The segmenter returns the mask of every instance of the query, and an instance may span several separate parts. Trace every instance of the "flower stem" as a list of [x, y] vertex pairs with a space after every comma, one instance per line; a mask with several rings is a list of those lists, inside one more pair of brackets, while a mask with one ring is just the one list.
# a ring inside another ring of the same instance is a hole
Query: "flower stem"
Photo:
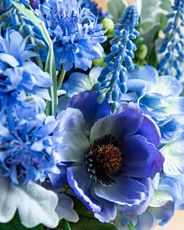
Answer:
[[65, 67], [64, 69], [64, 65], [62, 65], [62, 68], [58, 76], [58, 82], [57, 80], [58, 89], [60, 89], [62, 85], [66, 72]]

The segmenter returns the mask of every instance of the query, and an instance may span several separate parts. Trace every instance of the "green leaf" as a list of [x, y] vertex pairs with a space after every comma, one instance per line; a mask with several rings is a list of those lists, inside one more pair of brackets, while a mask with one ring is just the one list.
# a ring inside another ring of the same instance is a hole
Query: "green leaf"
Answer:
[[53, 45], [48, 32], [43, 21], [38, 18], [34, 13], [34, 11], [28, 9], [18, 3], [13, 1], [13, 4], [16, 9], [17, 9], [28, 19], [36, 26], [37, 26], [40, 31], [41, 31], [43, 38], [47, 44], [49, 48], [48, 54], [47, 57], [45, 69], [50, 75], [52, 79], [53, 83], [52, 87], [50, 89], [51, 98], [52, 98], [51, 102], [48, 103], [49, 107], [47, 111], [48, 114], [54, 114], [56, 113], [57, 99], [57, 83], [56, 70], [54, 54]]
[[80, 220], [76, 223], [69, 223], [65, 220], [62, 220], [59, 225], [55, 230], [103, 230], [101, 229], [110, 230], [116, 230], [116, 228], [115, 226], [111, 224], [107, 224], [99, 222], [97, 219], [95, 219], [92, 213], [93, 212], [88, 211], [84, 205], [78, 200], [75, 198], [71, 198], [73, 199], [75, 204], [74, 207], [80, 218]]
[[[5, 224], [6, 223], [1, 223], [0, 225], [0, 229], [3, 230], [28, 230], [28, 228], [24, 227], [20, 222], [20, 220], [18, 214], [15, 215], [15, 216], [10, 222]], [[44, 230], [43, 226], [41, 225], [38, 226], [34, 228], [29, 228], [29, 230]]]
[[114, 23], [115, 22], [116, 24], [122, 15], [125, 8], [125, 6], [122, 0], [110, 0], [108, 3], [108, 9], [109, 13], [113, 16]]
[[128, 230], [136, 230], [136, 228], [131, 222], [128, 226]]

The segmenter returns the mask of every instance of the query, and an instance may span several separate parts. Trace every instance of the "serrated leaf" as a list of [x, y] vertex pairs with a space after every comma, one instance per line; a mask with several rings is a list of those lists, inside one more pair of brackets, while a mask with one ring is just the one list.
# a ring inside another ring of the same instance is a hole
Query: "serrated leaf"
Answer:
[[112, 16], [115, 23], [119, 22], [118, 21], [121, 17], [125, 8], [125, 6], [122, 0], [110, 0], [107, 5], [108, 5], [108, 10], [109, 12]]
[[55, 62], [53, 45], [51, 39], [43, 21], [38, 18], [34, 13], [35, 12], [26, 8], [20, 4], [15, 2], [13, 2], [14, 7], [17, 9], [28, 19], [36, 26], [37, 26], [40, 31], [41, 31], [43, 38], [47, 44], [49, 48], [48, 54], [47, 56], [45, 69], [50, 75], [52, 79], [53, 83], [53, 84], [50, 90], [51, 98], [52, 98], [51, 102], [48, 103], [50, 107], [48, 112], [47, 113], [55, 114], [56, 113], [57, 99], [57, 86], [56, 67]]

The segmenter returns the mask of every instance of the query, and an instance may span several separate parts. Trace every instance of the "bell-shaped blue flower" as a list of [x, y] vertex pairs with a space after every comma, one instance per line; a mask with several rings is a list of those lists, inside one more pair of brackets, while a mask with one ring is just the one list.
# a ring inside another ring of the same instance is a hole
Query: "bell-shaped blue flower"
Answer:
[[[63, 132], [63, 139], [64, 149], [61, 145], [61, 161], [67, 165], [67, 179], [70, 186], [78, 198], [82, 200], [90, 210], [94, 212], [94, 216], [103, 222], [109, 222], [115, 218], [116, 214], [116, 204], [137, 210], [138, 206], [142, 205], [148, 198], [152, 189], [152, 178], [156, 172], [161, 172], [164, 159], [156, 147], [160, 141], [159, 129], [149, 117], [143, 115], [138, 105], [132, 103], [124, 105], [118, 110], [113, 115], [106, 100], [101, 105], [97, 101], [98, 94], [89, 90], [72, 97], [68, 104], [68, 108], [60, 113], [57, 118], [60, 131]], [[140, 214], [142, 209], [139, 207]]]

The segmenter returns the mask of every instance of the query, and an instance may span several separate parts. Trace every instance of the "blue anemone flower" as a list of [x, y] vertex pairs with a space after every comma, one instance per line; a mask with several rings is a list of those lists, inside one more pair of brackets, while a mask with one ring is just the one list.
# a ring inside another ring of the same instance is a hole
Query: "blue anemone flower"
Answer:
[[59, 155], [57, 151], [58, 142], [59, 144], [62, 138], [59, 132], [54, 132], [57, 123], [54, 117], [47, 117], [43, 114], [36, 115], [32, 119], [32, 111], [27, 110], [26, 115], [24, 110], [25, 117], [23, 118], [22, 114], [22, 110], [17, 112], [11, 113], [6, 116], [1, 116], [0, 127], [0, 175], [6, 177], [10, 177], [13, 183], [17, 184], [21, 183], [22, 184], [28, 183], [30, 181], [39, 181], [43, 182], [47, 178], [49, 173], [58, 173], [61, 171], [57, 168], [57, 164], [59, 161]]
[[[148, 198], [152, 189], [152, 178], [156, 172], [161, 172], [164, 159], [160, 152], [156, 148], [160, 141], [159, 129], [149, 117], [143, 115], [138, 105], [133, 103], [124, 105], [112, 115], [109, 104], [104, 100], [100, 105], [97, 101], [98, 93], [91, 91], [85, 91], [73, 97], [72, 97], [68, 104], [67, 109], [61, 112], [58, 116], [60, 130], [63, 132], [63, 142], [66, 148], [61, 148], [62, 152], [61, 157], [61, 162], [65, 163], [67, 167], [67, 179], [70, 186], [78, 198], [82, 200], [90, 210], [94, 212], [94, 216], [103, 222], [108, 222], [114, 219], [116, 215], [116, 204], [117, 204], [137, 210], [138, 206], [141, 206]], [[139, 207], [140, 214], [145, 208], [145, 204], [142, 211]]]
[[92, 60], [102, 57], [103, 53], [103, 49], [100, 43], [104, 42], [106, 38], [102, 29], [102, 25], [97, 23], [96, 17], [91, 13], [89, 9], [84, 8], [80, 8], [80, 6], [76, 0], [73, 0], [69, 2], [61, 0], [46, 0], [44, 3], [39, 5], [39, 10], [36, 11], [38, 15], [45, 23], [49, 33], [52, 39], [54, 46], [55, 55], [57, 67], [60, 71], [62, 64], [68, 72], [72, 67], [81, 69], [86, 70], [92, 66]]

